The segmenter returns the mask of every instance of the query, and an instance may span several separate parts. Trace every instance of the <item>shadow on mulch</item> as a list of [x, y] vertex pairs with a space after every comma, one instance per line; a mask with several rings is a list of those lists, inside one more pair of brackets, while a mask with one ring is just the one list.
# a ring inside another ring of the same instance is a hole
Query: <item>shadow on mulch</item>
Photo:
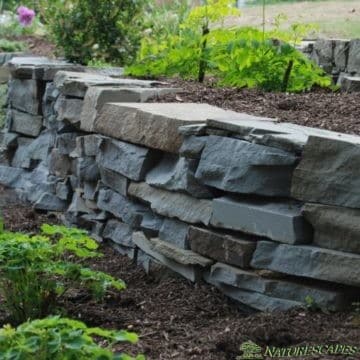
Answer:
[[[81, 320], [92, 326], [102, 326], [107, 328], [126, 329], [137, 332], [140, 336], [140, 342], [135, 346], [123, 345], [120, 349], [135, 353], [144, 353], [148, 359], [161, 360], [179, 359], [184, 360], [233, 360], [240, 355], [239, 346], [248, 339], [264, 347], [268, 345], [278, 346], [338, 344], [359, 345], [360, 335], [360, 324], [355, 324], [355, 315], [348, 313], [327, 314], [319, 312], [310, 312], [300, 309], [279, 313], [267, 313], [245, 314], [237, 306], [218, 291], [204, 283], [193, 284], [169, 272], [159, 271], [147, 276], [141, 268], [135, 266], [129, 259], [118, 254], [109, 246], [102, 245], [101, 250], [105, 255], [101, 258], [87, 261], [92, 268], [105, 271], [127, 282], [127, 289], [120, 293], [110, 293], [101, 304], [95, 303], [83, 292], [67, 299], [65, 306], [68, 315]], [[3, 209], [6, 229], [16, 231], [35, 232], [43, 222], [53, 222], [56, 218], [34, 212], [25, 206], [17, 206], [8, 201], [8, 205], [2, 201], [0, 205]], [[320, 359], [351, 359], [351, 357], [331, 356]], [[0, 199], [6, 195], [1, 191]]]
[[261, 116], [277, 118], [282, 122], [288, 122], [311, 127], [316, 127], [339, 132], [360, 135], [360, 93], [354, 93], [332, 92], [328, 90], [318, 89], [305, 93], [293, 94], [270, 92], [265, 92], [254, 89], [221, 88], [213, 85], [210, 81], [204, 84], [200, 84], [193, 81], [185, 81], [178, 79], [162, 79], [171, 85], [182, 89], [178, 94], [171, 94], [150, 100], [152, 102], [185, 102], [206, 103], [226, 109]]

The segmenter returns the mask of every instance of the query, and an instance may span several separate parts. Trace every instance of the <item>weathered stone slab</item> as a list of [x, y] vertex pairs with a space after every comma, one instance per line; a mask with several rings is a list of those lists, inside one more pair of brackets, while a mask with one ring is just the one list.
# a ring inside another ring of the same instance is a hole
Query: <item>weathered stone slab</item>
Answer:
[[58, 182], [56, 185], [56, 196], [60, 199], [66, 201], [68, 201], [71, 197], [72, 193], [70, 188], [70, 184], [69, 180], [64, 180], [66, 181]]
[[360, 254], [360, 210], [347, 208], [316, 204], [311, 204], [309, 203], [304, 206], [303, 211], [304, 216], [314, 228], [314, 236], [313, 243], [321, 247]]
[[139, 87], [151, 87], [160, 83], [158, 82], [141, 80], [133, 79], [115, 79], [110, 77], [97, 74], [85, 73], [66, 71], [59, 71], [54, 78], [55, 86], [60, 90], [63, 95], [81, 98], [85, 97], [86, 92], [90, 86], [96, 86]]
[[82, 214], [91, 214], [93, 211], [86, 204], [84, 200], [81, 195], [82, 195], [82, 193], [80, 189], [76, 189], [76, 191], [74, 192], [72, 200], [67, 212], [75, 214], [78, 216]]
[[83, 188], [84, 192], [83, 195], [84, 199], [94, 201], [96, 200], [96, 196], [99, 189], [100, 189], [98, 183], [99, 182], [94, 182], [84, 181], [83, 184]]
[[94, 123], [97, 116], [103, 105], [107, 103], [134, 102], [146, 102], [150, 97], [161, 96], [170, 93], [176, 92], [179, 89], [171, 88], [143, 88], [139, 87], [127, 88], [114, 87], [92, 86], [87, 90], [84, 100], [84, 105], [81, 117], [81, 129], [90, 132], [94, 130]]
[[360, 75], [360, 39], [355, 39], [350, 41], [349, 46], [349, 54], [348, 58], [347, 71], [351, 74], [356, 74]]
[[99, 209], [110, 212], [115, 216], [119, 218], [124, 222], [129, 225], [136, 228], [140, 226], [145, 213], [146, 214], [149, 210], [141, 204], [135, 203], [129, 199], [115, 192], [108, 189], [100, 189], [98, 196], [97, 204]]
[[9, 100], [9, 104], [14, 108], [33, 115], [37, 115], [40, 114], [41, 104], [41, 91], [39, 83], [35, 80], [26, 80], [14, 79], [10, 81], [8, 94]]
[[302, 159], [294, 172], [291, 193], [291, 197], [308, 202], [316, 202], [324, 204], [342, 206], [356, 208], [360, 208], [360, 137], [353, 137], [355, 141], [342, 141], [318, 137], [310, 137], [303, 154]]
[[256, 241], [252, 240], [237, 238], [233, 236], [219, 233], [205, 229], [190, 226], [188, 239], [191, 250], [202, 255], [215, 260], [244, 268], [248, 268], [254, 251], [255, 251], [256, 245]]
[[177, 153], [181, 145], [182, 138], [178, 131], [179, 126], [199, 123], [205, 121], [207, 118], [217, 116], [236, 116], [236, 113], [205, 104], [173, 103], [145, 103], [141, 104], [131, 103], [111, 103], [103, 106], [98, 117], [95, 122], [94, 130], [99, 133], [144, 146], [172, 153]]
[[247, 233], [266, 237], [276, 241], [291, 244], [301, 244], [311, 242], [312, 238], [311, 226], [306, 222], [301, 213], [301, 204], [290, 201], [280, 201], [276, 202], [256, 200], [237, 201], [229, 197], [222, 197], [213, 200], [213, 212], [211, 220], [211, 224], [216, 227], [242, 231]]
[[104, 139], [105, 138], [101, 136], [96, 134], [90, 134], [92, 135], [82, 136], [84, 156], [95, 156], [99, 153], [100, 149], [100, 147]]
[[56, 88], [53, 82], [51, 82], [46, 84], [45, 91], [43, 98], [42, 106], [42, 110], [44, 117], [48, 117], [55, 114], [54, 105], [56, 101], [60, 94], [59, 90]]
[[207, 138], [206, 136], [189, 136], [185, 137], [179, 150], [179, 154], [184, 157], [194, 159], [200, 159], [201, 155], [202, 152], [206, 144]]
[[[213, 285], [219, 289], [223, 293], [227, 296], [236, 301], [250, 308], [265, 312], [287, 311], [292, 308], [301, 307], [303, 304], [299, 302], [290, 300], [273, 297], [261, 293], [244, 290], [224, 284], [215, 281], [210, 278], [205, 278], [205, 281]], [[242, 310], [249, 311], [247, 308]]]
[[202, 275], [202, 269], [203, 269], [200, 265], [196, 264], [185, 265], [177, 262], [175, 260], [168, 258], [154, 249], [154, 244], [151, 240], [147, 239], [145, 235], [141, 232], [135, 232], [132, 239], [136, 246], [137, 246], [145, 253], [158, 261], [162, 264], [184, 277], [193, 282], [200, 280]]
[[155, 152], [146, 148], [111, 139], [107, 139], [102, 142], [100, 150], [101, 150], [97, 157], [97, 163], [104, 168], [114, 171], [128, 178], [136, 181], [143, 180], [147, 171], [149, 170], [156, 161], [159, 155]]
[[350, 92], [360, 92], [360, 76], [343, 76], [343, 77], [341, 81], [341, 88], [343, 91]]
[[33, 140], [33, 139], [28, 138], [24, 137], [18, 137], [17, 142], [18, 146], [13, 157], [11, 164], [14, 167], [25, 168], [30, 169], [28, 168], [33, 167], [31, 163], [31, 159], [28, 156], [28, 150]]
[[198, 124], [188, 125], [180, 126], [178, 129], [179, 133], [185, 137], [189, 137], [193, 135], [196, 136], [201, 136], [206, 135], [206, 127], [207, 129], [206, 123], [202, 123]]
[[36, 137], [40, 134], [42, 126], [42, 120], [43, 120], [42, 116], [33, 115], [15, 110], [11, 110], [11, 124], [10, 131], [18, 133], [29, 136]]
[[182, 249], [190, 249], [188, 238], [189, 229], [189, 225], [183, 222], [177, 220], [165, 218], [159, 232], [159, 239], [170, 243]]
[[69, 123], [77, 127], [80, 125], [80, 117], [82, 110], [83, 106], [83, 102], [81, 99], [67, 98], [64, 96], [59, 96], [54, 106], [54, 109], [57, 113], [57, 121], [64, 121]]
[[312, 57], [316, 63], [328, 73], [331, 73], [333, 66], [333, 43], [331, 40], [325, 39], [320, 39], [315, 42]]
[[104, 239], [110, 240], [118, 244], [129, 247], [134, 247], [134, 243], [132, 241], [132, 235], [133, 231], [131, 227], [129, 225], [116, 220], [109, 220], [106, 224], [102, 235]]
[[211, 201], [207, 200], [193, 198], [185, 194], [175, 193], [164, 190], [154, 188], [145, 183], [134, 183], [132, 182], [128, 189], [128, 194], [149, 203], [154, 211], [161, 215], [169, 217], [175, 217], [183, 221], [196, 224], [197, 223], [202, 223], [208, 226], [210, 219], [212, 210]]
[[306, 277], [355, 286], [360, 286], [360, 255], [342, 252], [310, 246], [295, 246], [284, 244], [278, 244], [267, 241], [259, 241], [251, 263], [252, 267], [260, 269], [267, 269], [297, 276]]
[[129, 181], [127, 178], [120, 174], [112, 170], [107, 169], [99, 165], [100, 177], [103, 184], [108, 187], [122, 195], [125, 196], [127, 195], [127, 190]]
[[336, 289], [336, 286], [330, 286], [321, 282], [300, 280], [290, 279], [283, 275], [279, 278], [267, 278], [260, 275], [255, 271], [247, 271], [240, 269], [221, 263], [216, 263], [211, 268], [210, 276], [211, 280], [224, 284], [250, 291], [261, 293], [272, 297], [285, 299], [298, 302], [304, 305], [306, 304], [306, 298], [310, 297], [319, 307], [332, 311], [340, 310], [351, 302], [351, 293], [342, 289]]
[[333, 40], [334, 47], [333, 52], [333, 61], [335, 65], [336, 71], [337, 71], [341, 72], [346, 70], [347, 63], [348, 59], [349, 45], [349, 41], [345, 40]]
[[82, 66], [69, 63], [59, 60], [55, 60], [49, 59], [45, 57], [17, 57], [8, 62], [8, 66], [13, 77], [17, 78], [26, 79], [37, 79], [45, 81], [52, 81], [55, 75], [58, 71], [62, 71], [66, 70], [71, 71], [84, 71], [84, 68]]
[[164, 154], [163, 157], [159, 163], [146, 174], [146, 182], [150, 185], [172, 191], [184, 192], [199, 198], [211, 198], [213, 194], [208, 188], [200, 183], [195, 177], [195, 172], [199, 161], [168, 154]]
[[240, 140], [216, 136], [209, 136], [201, 156], [200, 162], [196, 172], [196, 178], [203, 183], [227, 191], [238, 193], [244, 193], [257, 194], [271, 196], [288, 196], [290, 192], [292, 174], [297, 158], [292, 154], [279, 149], [259, 145]]

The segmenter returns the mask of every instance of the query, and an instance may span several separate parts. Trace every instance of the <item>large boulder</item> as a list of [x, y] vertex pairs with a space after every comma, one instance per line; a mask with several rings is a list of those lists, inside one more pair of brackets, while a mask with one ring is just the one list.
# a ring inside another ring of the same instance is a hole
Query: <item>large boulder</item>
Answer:
[[225, 137], [213, 136], [209, 136], [201, 156], [200, 162], [196, 172], [196, 178], [203, 183], [227, 191], [235, 193], [255, 194], [271, 196], [288, 196], [290, 192], [292, 173], [294, 169], [297, 158], [292, 154], [279, 149], [259, 145], [240, 140]]

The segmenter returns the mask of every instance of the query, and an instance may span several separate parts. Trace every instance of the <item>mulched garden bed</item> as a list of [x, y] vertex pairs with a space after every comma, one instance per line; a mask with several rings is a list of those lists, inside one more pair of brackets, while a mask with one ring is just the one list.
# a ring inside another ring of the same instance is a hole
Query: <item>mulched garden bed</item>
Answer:
[[183, 90], [176, 94], [170, 94], [160, 98], [152, 99], [151, 102], [187, 102], [206, 103], [230, 110], [261, 116], [278, 118], [282, 122], [289, 122], [301, 125], [326, 129], [339, 132], [360, 135], [360, 93], [352, 93], [332, 92], [328, 90], [318, 89], [308, 93], [293, 94], [266, 92], [254, 89], [219, 88], [213, 85], [210, 81], [204, 84], [176, 79], [165, 79], [166, 82], [172, 86], [181, 88]]
[[[131, 330], [140, 334], [140, 340], [137, 346], [126, 346], [121, 348], [131, 352], [145, 354], [147, 359], [160, 360], [180, 359], [213, 360], [233, 360], [240, 355], [239, 347], [244, 341], [251, 340], [260, 345], [286, 346], [319, 344], [338, 344], [359, 345], [360, 333], [360, 315], [345, 313], [328, 314], [320, 312], [311, 312], [301, 309], [280, 313], [269, 313], [246, 314], [239, 309], [235, 303], [228, 299], [215, 289], [205, 284], [193, 284], [169, 272], [160, 270], [148, 276], [141, 268], [135, 266], [129, 259], [118, 254], [109, 246], [102, 245], [101, 250], [105, 255], [100, 259], [88, 261], [89, 265], [97, 269], [105, 271], [124, 280], [128, 287], [124, 292], [111, 294], [100, 304], [95, 303], [85, 293], [73, 294], [66, 300], [65, 306], [69, 316], [83, 320], [89, 325]], [[0, 202], [3, 213], [6, 228], [15, 231], [35, 232], [43, 222], [57, 222], [56, 217], [52, 215], [40, 214], [25, 206], [19, 206], [7, 191], [0, 189], [0, 199], [8, 199]], [[351, 359], [351, 357], [331, 356], [320, 359]]]

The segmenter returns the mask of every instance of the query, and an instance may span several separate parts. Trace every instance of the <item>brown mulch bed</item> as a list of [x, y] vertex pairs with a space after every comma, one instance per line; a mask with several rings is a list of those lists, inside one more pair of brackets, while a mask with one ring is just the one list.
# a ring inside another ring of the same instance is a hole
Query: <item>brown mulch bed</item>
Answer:
[[35, 56], [44, 56], [50, 58], [55, 58], [55, 52], [56, 48], [54, 44], [52, 43], [45, 37], [26, 35], [23, 35], [11, 38], [11, 40], [21, 41], [21, 42], [25, 43], [28, 49], [28, 52]]
[[[137, 332], [140, 336], [140, 342], [135, 346], [126, 345], [120, 348], [129, 352], [146, 354], [147, 359], [160, 360], [176, 359], [181, 360], [233, 360], [240, 355], [239, 347], [244, 341], [251, 340], [262, 346], [287, 346], [317, 344], [346, 344], [359, 345], [360, 333], [360, 320], [355, 314], [345, 313], [328, 314], [320, 312], [309, 312], [301, 309], [280, 313], [259, 313], [250, 315], [243, 312], [232, 302], [215, 289], [205, 284], [193, 284], [166, 271], [157, 271], [147, 276], [142, 269], [134, 265], [131, 260], [116, 253], [111, 247], [103, 245], [101, 249], [105, 257], [87, 262], [94, 268], [105, 271], [126, 281], [128, 287], [124, 292], [111, 294], [100, 304], [94, 302], [85, 294], [81, 293], [67, 299], [66, 308], [69, 316], [80, 319], [89, 325], [120, 329], [126, 329]], [[1, 202], [6, 228], [18, 231], [36, 231], [43, 222], [55, 221], [53, 217], [37, 213], [25, 206], [12, 205], [10, 200], [8, 207], [5, 202]], [[351, 359], [351, 357], [331, 356], [320, 359]], [[0, 198], [7, 196], [5, 190], [0, 188]]]
[[206, 103], [230, 110], [261, 116], [278, 118], [282, 122], [289, 122], [301, 125], [326, 129], [334, 131], [360, 135], [360, 93], [352, 93], [332, 92], [328, 90], [318, 89], [308, 93], [294, 94], [265, 92], [254, 89], [221, 88], [214, 86], [209, 82], [205, 84], [200, 84], [195, 82], [170, 79], [165, 79], [170, 84], [183, 90], [176, 94], [170, 94], [160, 98], [152, 99], [153, 102], [185, 102]]

